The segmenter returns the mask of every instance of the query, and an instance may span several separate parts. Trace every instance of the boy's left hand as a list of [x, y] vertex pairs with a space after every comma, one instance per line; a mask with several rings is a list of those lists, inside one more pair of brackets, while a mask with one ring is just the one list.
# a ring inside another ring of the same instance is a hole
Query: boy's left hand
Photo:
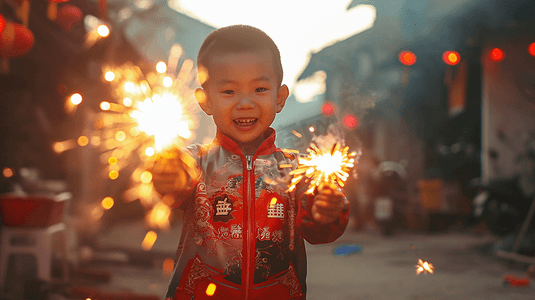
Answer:
[[341, 190], [336, 187], [329, 184], [325, 184], [321, 183], [317, 190], [319, 192], [315, 195], [314, 200], [311, 211], [313, 219], [318, 223], [323, 224], [328, 224], [334, 222], [340, 215], [345, 205], [344, 203], [345, 197]]

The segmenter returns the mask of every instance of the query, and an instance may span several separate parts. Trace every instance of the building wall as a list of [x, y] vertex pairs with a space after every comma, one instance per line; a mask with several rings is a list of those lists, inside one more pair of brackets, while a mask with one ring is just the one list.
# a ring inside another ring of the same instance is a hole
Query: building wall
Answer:
[[[517, 164], [516, 159], [525, 149], [527, 142], [535, 137], [535, 57], [528, 54], [528, 46], [535, 41], [533, 37], [534, 24], [525, 24], [510, 27], [490, 35], [483, 48], [481, 61], [482, 65], [482, 175], [484, 179], [491, 179], [510, 176], [515, 174], [523, 167]], [[505, 53], [503, 61], [495, 62], [490, 59], [489, 52], [497, 46]]]

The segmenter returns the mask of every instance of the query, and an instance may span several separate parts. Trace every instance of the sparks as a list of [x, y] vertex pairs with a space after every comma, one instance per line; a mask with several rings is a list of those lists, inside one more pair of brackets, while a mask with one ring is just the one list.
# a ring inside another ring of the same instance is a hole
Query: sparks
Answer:
[[[186, 88], [194, 76], [179, 74], [179, 78], [173, 80], [170, 74], [152, 73], [144, 76], [139, 67], [128, 64], [113, 71], [109, 70], [104, 74], [115, 74], [114, 79], [108, 82], [115, 88], [117, 102], [101, 102], [102, 115], [111, 117], [111, 124], [103, 126], [104, 130], [113, 128], [115, 130], [130, 131], [134, 128], [144, 134], [137, 136], [137, 141], [132, 141], [137, 145], [143, 140], [149, 144], [143, 143], [144, 149], [148, 146], [154, 147], [158, 151], [177, 143], [177, 140], [189, 139], [191, 135], [192, 120], [191, 115], [188, 111], [188, 104], [193, 101], [186, 101], [192, 89]], [[132, 140], [136, 138], [132, 133]]]
[[417, 276], [418, 275], [423, 272], [433, 274], [433, 269], [434, 269], [433, 265], [427, 262], [428, 261], [423, 261], [420, 259], [418, 259], [418, 263], [416, 266], [415, 264]]
[[[126, 201], [139, 200], [147, 211], [146, 223], [149, 227], [164, 230], [169, 228], [170, 211], [164, 202], [153, 190], [151, 173], [146, 170], [153, 164], [158, 154], [170, 148], [183, 147], [193, 136], [192, 130], [195, 123], [193, 115], [193, 89], [195, 85], [195, 74], [192, 61], [187, 59], [180, 65], [168, 68], [161, 61], [154, 71], [146, 74], [137, 66], [130, 62], [116, 68], [103, 66], [103, 81], [110, 85], [114, 91], [112, 97], [100, 103], [100, 112], [95, 116], [94, 130], [84, 143], [98, 146], [101, 151], [101, 160], [106, 166], [109, 179], [114, 180], [128, 173], [122, 171], [137, 163], [132, 179], [133, 186], [123, 194]], [[66, 143], [56, 143], [55, 151], [59, 153], [69, 149]], [[170, 59], [178, 60], [177, 53], [173, 52]]]
[[322, 183], [326, 183], [330, 185], [337, 184], [342, 188], [349, 175], [349, 171], [354, 165], [356, 152], [348, 153], [350, 147], [345, 147], [341, 149], [340, 143], [335, 143], [330, 152], [321, 150], [315, 143], [311, 143], [307, 150], [309, 155], [305, 157], [298, 157], [298, 167], [289, 174], [294, 176], [291, 182], [288, 191], [293, 191], [296, 187], [298, 183], [306, 178], [310, 179], [309, 187], [306, 193], [311, 194]]

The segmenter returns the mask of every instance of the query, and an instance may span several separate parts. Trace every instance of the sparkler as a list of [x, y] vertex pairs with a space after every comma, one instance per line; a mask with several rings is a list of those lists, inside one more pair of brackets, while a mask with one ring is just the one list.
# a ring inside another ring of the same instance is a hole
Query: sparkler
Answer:
[[[164, 62], [159, 62], [156, 66], [157, 72], [150, 73], [145, 76], [139, 67], [130, 64], [114, 69], [107, 67], [103, 70], [105, 80], [109, 82], [115, 90], [114, 101], [104, 101], [100, 103], [101, 112], [95, 125], [97, 130], [94, 135], [100, 137], [100, 148], [104, 151], [101, 157], [102, 161], [108, 164], [109, 177], [113, 179], [118, 177], [118, 172], [132, 161], [129, 157], [137, 158], [141, 162], [139, 167], [132, 174], [135, 186], [124, 193], [125, 199], [131, 201], [139, 198], [143, 206], [151, 208], [146, 217], [149, 226], [168, 230], [170, 211], [162, 200], [155, 196], [150, 183], [152, 179], [152, 174], [146, 170], [152, 163], [158, 153], [173, 146], [183, 146], [187, 140], [193, 137], [190, 130], [194, 123], [189, 105], [195, 101], [188, 101], [193, 94], [190, 88], [195, 77], [192, 71], [193, 65], [192, 60], [185, 60], [176, 77], [165, 72], [175, 70], [178, 57], [169, 57], [175, 65], [168, 69]], [[172, 51], [172, 56], [180, 56], [181, 51]]]
[[418, 275], [423, 272], [424, 273], [428, 273], [433, 274], [433, 269], [434, 269], [433, 265], [427, 262], [420, 259], [416, 253], [416, 249], [415, 249], [414, 245], [411, 244], [411, 248], [412, 248], [415, 254], [418, 258], [418, 263], [419, 264], [415, 265], [416, 269], [416, 274]]
[[419, 258], [418, 263], [416, 266], [416, 271], [417, 275], [418, 275], [423, 272], [427, 272], [433, 274], [433, 269], [434, 269], [433, 265], [427, 262], [428, 261], [423, 261], [420, 259]]
[[310, 179], [309, 187], [305, 193], [312, 194], [316, 188], [324, 185], [331, 186], [338, 184], [338, 186], [343, 187], [345, 182], [349, 176], [349, 171], [354, 165], [356, 152], [349, 153], [349, 147], [345, 146], [342, 150], [340, 143], [336, 142], [328, 152], [319, 148], [315, 143], [311, 143], [307, 151], [309, 154], [305, 157], [298, 157], [298, 167], [289, 174], [295, 176], [291, 181], [288, 191], [293, 191], [301, 180]]
[[[152, 175], [147, 169], [151, 167], [158, 153], [174, 147], [181, 147], [194, 136], [191, 131], [195, 124], [193, 116], [193, 89], [196, 78], [193, 61], [187, 58], [179, 65], [179, 59], [183, 52], [181, 46], [177, 44], [172, 47], [168, 65], [160, 61], [156, 66], [156, 72], [143, 73], [141, 68], [131, 63], [115, 68], [107, 66], [103, 68], [104, 79], [112, 86], [113, 92], [111, 100], [100, 102], [100, 112], [93, 116], [94, 130], [78, 138], [54, 143], [53, 148], [57, 153], [89, 145], [101, 149], [100, 161], [106, 166], [106, 176], [115, 181], [127, 166], [134, 166], [132, 174], [133, 187], [124, 192], [124, 198], [128, 201], [140, 200], [141, 204], [148, 210], [146, 219], [149, 227], [169, 228], [170, 209], [165, 204], [167, 199], [160, 199], [152, 189]], [[81, 94], [74, 94], [66, 101], [66, 110], [72, 114], [83, 101]], [[95, 207], [90, 214], [97, 219], [102, 216], [104, 205]]]

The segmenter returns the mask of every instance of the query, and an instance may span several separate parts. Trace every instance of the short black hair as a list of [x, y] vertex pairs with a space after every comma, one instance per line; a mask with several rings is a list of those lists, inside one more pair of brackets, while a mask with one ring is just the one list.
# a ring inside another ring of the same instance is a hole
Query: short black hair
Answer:
[[197, 64], [198, 68], [208, 68], [208, 62], [211, 57], [219, 54], [255, 51], [268, 51], [272, 53], [275, 70], [279, 80], [279, 85], [282, 83], [283, 73], [279, 49], [271, 38], [263, 31], [255, 27], [247, 25], [232, 25], [217, 29], [209, 34], [203, 42], [198, 53], [197, 60]]

